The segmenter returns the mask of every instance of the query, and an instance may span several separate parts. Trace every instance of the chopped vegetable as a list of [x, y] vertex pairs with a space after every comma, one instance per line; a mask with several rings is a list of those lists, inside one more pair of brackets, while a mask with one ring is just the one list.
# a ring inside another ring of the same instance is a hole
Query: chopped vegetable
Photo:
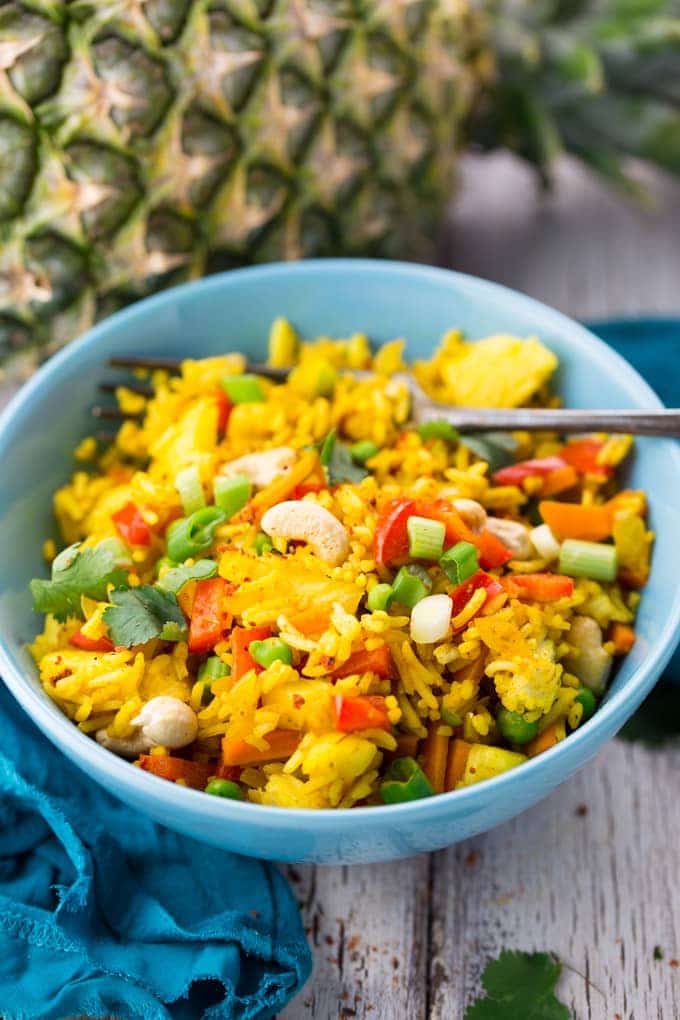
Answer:
[[605, 479], [610, 478], [613, 472], [611, 465], [598, 464], [598, 458], [605, 444], [600, 440], [592, 438], [584, 438], [570, 441], [560, 450], [560, 455], [565, 462], [571, 466], [580, 474], [586, 474]]
[[368, 729], [378, 729], [391, 730], [391, 726], [384, 697], [380, 696], [363, 696], [353, 697], [342, 695], [336, 695], [334, 699], [334, 711], [337, 731], [346, 733]]
[[114, 646], [130, 648], [156, 638], [166, 641], [181, 641], [186, 639], [188, 630], [186, 621], [174, 594], [163, 590], [155, 586], [145, 585], [134, 588], [115, 590], [110, 593], [111, 605], [104, 610], [103, 618]]
[[473, 1002], [465, 1011], [464, 1020], [540, 1020], [571, 1020], [571, 1011], [555, 997], [554, 991], [561, 972], [561, 963], [550, 953], [530, 953], [504, 950], [497, 959], [489, 963], [482, 974], [481, 982], [487, 994]]
[[478, 533], [469, 528], [453, 505], [447, 501], [441, 499], [432, 501], [425, 501], [418, 503], [416, 512], [423, 516], [443, 522], [446, 528], [445, 539], [446, 543], [455, 544], [462, 541], [468, 542], [477, 548], [480, 565], [486, 569], [493, 569], [502, 565], [512, 559], [512, 554], [502, 542], [486, 528]]
[[581, 685], [574, 700], [578, 703], [582, 705], [583, 710], [582, 717], [582, 721], [588, 720], [595, 712], [597, 705], [596, 697], [592, 691], [587, 687]]
[[394, 601], [411, 610], [422, 599], [426, 597], [431, 586], [431, 580], [429, 587], [422, 577], [415, 573], [407, 566], [402, 566], [392, 584]]
[[557, 469], [545, 477], [541, 489], [542, 496], [546, 497], [558, 494], [572, 488], [578, 484], [578, 475], [575, 469], [571, 465], [567, 465], [563, 468]]
[[462, 779], [464, 775], [467, 761], [472, 745], [462, 739], [456, 738], [452, 742], [448, 758], [445, 780], [445, 790], [450, 791], [455, 789], [457, 785]]
[[550, 725], [532, 741], [526, 745], [526, 752], [529, 757], [534, 757], [549, 749], [557, 744], [559, 740], [559, 733], [560, 733], [557, 722]]
[[525, 479], [537, 477], [545, 478], [554, 472], [568, 466], [566, 461], [557, 455], [543, 458], [528, 460], [510, 465], [495, 472], [492, 477], [493, 482], [498, 485], [512, 485], [521, 486]]
[[432, 644], [445, 638], [450, 628], [452, 608], [453, 602], [447, 594], [436, 594], [423, 597], [412, 609], [410, 624], [410, 635], [412, 640], [419, 644]]
[[187, 583], [207, 579], [217, 574], [217, 563], [209, 559], [200, 559], [190, 566], [184, 565], [172, 567], [156, 582], [156, 586], [177, 595]]
[[139, 759], [140, 768], [166, 780], [173, 781], [182, 780], [186, 785], [195, 789], [204, 789], [214, 768], [206, 763], [189, 761], [183, 758], [167, 755], [154, 755], [142, 754]]
[[502, 736], [511, 743], [520, 745], [528, 743], [536, 737], [538, 730], [538, 721], [529, 722], [520, 714], [501, 707], [498, 712], [496, 718], [498, 729]]
[[443, 723], [454, 728], [461, 726], [463, 721], [459, 715], [445, 706], [441, 706], [441, 719]]
[[396, 498], [387, 502], [380, 512], [376, 526], [374, 542], [374, 557], [378, 566], [389, 566], [407, 558], [409, 543], [407, 525], [409, 517], [416, 512], [416, 502], [410, 499]]
[[487, 593], [486, 601], [502, 593], [504, 588], [498, 579], [480, 570], [474, 575], [457, 587], [451, 592], [452, 606], [452, 617], [457, 617], [462, 611], [479, 588], [484, 588]]
[[231, 520], [250, 500], [252, 493], [252, 483], [246, 475], [239, 474], [232, 477], [216, 477], [214, 483], [214, 496], [216, 505], [223, 511], [226, 520]]
[[439, 561], [439, 565], [451, 583], [459, 585], [476, 573], [479, 568], [477, 549], [475, 545], [469, 542], [462, 541], [457, 543], [445, 552]]
[[430, 439], [440, 439], [450, 443], [454, 443], [458, 441], [459, 437], [458, 431], [446, 420], [440, 419], [426, 422], [419, 426], [417, 430], [422, 440], [426, 441]]
[[574, 584], [572, 577], [549, 573], [536, 573], [534, 574], [510, 574], [500, 578], [500, 582], [506, 592], [512, 597], [529, 599], [540, 602], [552, 602], [564, 597], [568, 597], [573, 594]]
[[263, 739], [269, 744], [266, 749], [257, 748], [243, 739], [224, 737], [222, 741], [222, 761], [224, 765], [242, 766], [253, 765], [264, 762], [288, 759], [296, 750], [301, 738], [301, 733], [293, 730], [278, 729], [267, 733]]
[[291, 647], [279, 637], [269, 637], [261, 640], [254, 640], [250, 642], [248, 650], [254, 662], [266, 669], [272, 665], [275, 661], [280, 661], [288, 665], [292, 664], [293, 659]]
[[231, 667], [218, 656], [212, 655], [199, 668], [197, 679], [202, 682], [211, 683], [218, 679], [231, 674]]
[[33, 608], [36, 612], [49, 613], [62, 622], [71, 616], [82, 618], [81, 598], [85, 596], [98, 601], [106, 599], [109, 586], [119, 587], [127, 583], [127, 573], [122, 564], [121, 545], [117, 539], [105, 539], [94, 547], [81, 547], [78, 542], [62, 551], [52, 564], [50, 580], [34, 579], [29, 583], [33, 599]]
[[190, 465], [178, 473], [175, 478], [175, 486], [179, 494], [184, 514], [189, 515], [205, 507], [205, 497], [198, 469], [195, 465]]
[[217, 431], [219, 436], [223, 436], [226, 430], [233, 405], [222, 388], [217, 388], [214, 393], [217, 405]]
[[459, 782], [457, 788], [469, 786], [488, 780], [516, 767], [526, 761], [526, 754], [504, 748], [477, 743], [473, 743], [468, 753], [463, 776]]
[[273, 548], [273, 544], [271, 538], [263, 532], [258, 532], [253, 542], [253, 547], [259, 557], [266, 553], [270, 552]]
[[193, 653], [202, 653], [212, 650], [219, 641], [223, 639], [228, 620], [228, 616], [223, 604], [223, 600], [229, 588], [228, 583], [221, 576], [198, 581], [192, 607], [189, 631], [189, 651]]
[[414, 758], [406, 757], [397, 759], [391, 763], [385, 775], [385, 780], [380, 787], [380, 796], [386, 804], [400, 803], [415, 800], [434, 795], [435, 792], [430, 782]]
[[560, 549], [560, 545], [547, 524], [543, 524], [535, 527], [529, 532], [529, 537], [539, 556], [549, 563], [558, 558]]
[[371, 672], [380, 677], [386, 678], [391, 676], [393, 672], [393, 665], [391, 655], [387, 645], [382, 645], [376, 649], [363, 649], [352, 654], [344, 663], [332, 670], [333, 679], [339, 679], [349, 676]]
[[391, 585], [387, 583], [377, 583], [369, 592], [367, 598], [367, 607], [371, 612], [380, 611], [385, 611], [388, 609], [393, 597], [393, 589]]
[[617, 552], [615, 546], [596, 542], [568, 539], [562, 543], [558, 565], [561, 572], [574, 577], [585, 577], [604, 582], [616, 580], [617, 571]]
[[441, 725], [437, 722], [430, 722], [428, 730], [428, 734], [423, 749], [423, 770], [435, 793], [444, 793], [450, 736], [438, 732]]
[[152, 534], [138, 507], [133, 502], [129, 502], [112, 515], [112, 520], [121, 538], [130, 545], [139, 546], [147, 546], [151, 544]]
[[219, 778], [215, 778], [208, 783], [205, 788], [205, 793], [215, 796], [236, 800], [244, 800], [244, 793], [242, 787], [235, 782], [227, 779]]
[[407, 532], [409, 540], [409, 555], [414, 559], [437, 560], [442, 557], [445, 533], [445, 526], [441, 521], [433, 520], [415, 515], [408, 517], [407, 524]]
[[215, 530], [226, 518], [224, 511], [214, 505], [202, 509], [189, 516], [173, 522], [169, 527], [166, 534], [168, 556], [177, 563], [182, 563], [189, 558], [196, 558], [209, 549], [212, 544]]
[[331, 486], [345, 482], [350, 483], [356, 483], [361, 481], [369, 474], [368, 470], [355, 460], [349, 447], [337, 439], [336, 429], [332, 429], [321, 443], [319, 453], [319, 459], [325, 473], [327, 483]]
[[352, 445], [350, 449], [350, 453], [354, 462], [362, 466], [366, 465], [367, 461], [377, 455], [380, 451], [380, 447], [370, 440], [362, 440]]
[[548, 524], [556, 538], [561, 540], [570, 538], [597, 541], [612, 536], [613, 514], [609, 506], [589, 506], [551, 501], [540, 501], [539, 511], [545, 523]]
[[635, 643], [636, 637], [635, 633], [632, 627], [627, 624], [616, 622], [612, 624], [608, 638], [613, 643], [615, 655], [625, 655], [630, 651]]
[[231, 643], [233, 659], [232, 664], [232, 676], [234, 683], [241, 679], [251, 668], [260, 671], [262, 667], [257, 664], [250, 653], [249, 649], [252, 642], [265, 640], [272, 636], [271, 628], [265, 626], [250, 628], [235, 627], [231, 634]]
[[86, 635], [79, 629], [70, 637], [69, 642], [73, 647], [88, 651], [94, 651], [109, 652], [114, 650], [114, 644], [108, 637], [104, 636], [97, 638], [91, 638]]
[[255, 375], [249, 374], [241, 375], [228, 375], [222, 378], [221, 385], [232, 404], [257, 403], [263, 402], [265, 398], [260, 382]]

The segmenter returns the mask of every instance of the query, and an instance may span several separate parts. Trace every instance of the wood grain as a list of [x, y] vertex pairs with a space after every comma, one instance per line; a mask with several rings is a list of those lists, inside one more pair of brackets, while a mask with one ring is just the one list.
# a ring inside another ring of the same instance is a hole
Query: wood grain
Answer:
[[[315, 972], [306, 989], [280, 1014], [280, 1020], [331, 1020], [354, 1017], [370, 1020], [462, 1020], [467, 1002], [479, 992], [479, 975], [486, 960], [505, 948], [554, 950], [566, 964], [559, 992], [578, 1020], [677, 1020], [680, 1016], [680, 806], [680, 751], [651, 751], [615, 740], [588, 767], [535, 808], [494, 831], [431, 856], [379, 866], [346, 868], [295, 867], [291, 871], [314, 948]], [[591, 318], [640, 313], [680, 313], [680, 187], [658, 176], [646, 176], [656, 206], [644, 211], [613, 195], [566, 160], [558, 171], [559, 190], [552, 196], [537, 196], [530, 173], [506, 156], [467, 159], [462, 172], [463, 196], [447, 224], [440, 250], [440, 263], [487, 277], [532, 294], [576, 317]], [[657, 944], [665, 954], [662, 960], [653, 959]]]

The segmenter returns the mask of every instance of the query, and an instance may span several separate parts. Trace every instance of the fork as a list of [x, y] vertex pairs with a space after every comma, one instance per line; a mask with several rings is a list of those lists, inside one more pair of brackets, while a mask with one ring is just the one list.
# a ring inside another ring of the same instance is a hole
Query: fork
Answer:
[[[516, 408], [475, 408], [452, 406], [436, 402], [426, 395], [413, 377], [403, 372], [391, 377], [407, 383], [411, 398], [411, 425], [420, 425], [434, 421], [445, 421], [460, 431], [554, 431], [563, 434], [597, 431], [653, 436], [680, 437], [680, 409], [612, 409]], [[110, 358], [108, 364], [115, 368], [179, 371], [183, 358], [121, 356]], [[99, 387], [102, 392], [113, 393], [120, 385], [144, 397], [151, 397], [154, 391], [150, 385], [138, 382], [117, 382], [105, 381]], [[256, 362], [246, 362], [247, 371], [277, 381], [285, 381], [290, 368], [276, 368]], [[140, 416], [125, 414], [114, 404], [97, 404], [91, 410], [98, 419], [121, 420]], [[374, 373], [363, 370], [351, 370], [355, 378], [370, 378]], [[116, 437], [110, 433], [98, 433], [101, 440], [110, 441]]]

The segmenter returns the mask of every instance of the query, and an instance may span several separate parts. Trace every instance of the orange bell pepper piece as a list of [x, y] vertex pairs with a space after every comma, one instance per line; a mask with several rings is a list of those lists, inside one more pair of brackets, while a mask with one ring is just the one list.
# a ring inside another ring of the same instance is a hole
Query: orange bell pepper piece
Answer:
[[539, 511], [543, 519], [549, 526], [558, 539], [572, 538], [599, 542], [611, 536], [613, 525], [613, 511], [608, 505], [598, 506], [588, 506], [544, 500], [539, 503]]

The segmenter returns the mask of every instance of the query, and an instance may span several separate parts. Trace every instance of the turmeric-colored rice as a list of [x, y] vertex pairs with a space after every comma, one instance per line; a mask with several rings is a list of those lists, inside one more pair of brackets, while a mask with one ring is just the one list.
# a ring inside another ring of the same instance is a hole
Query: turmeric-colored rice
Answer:
[[[45, 692], [82, 731], [154, 774], [219, 795], [286, 807], [339, 808], [375, 804], [458, 789], [498, 774], [551, 747], [583, 723], [606, 688], [614, 658], [630, 648], [638, 590], [647, 578], [652, 537], [645, 524], [645, 494], [618, 489], [615, 470], [631, 448], [630, 436], [593, 436], [568, 442], [548, 433], [462, 439], [409, 425], [410, 403], [401, 340], [372, 351], [366, 336], [300, 342], [290, 323], [277, 319], [270, 336], [270, 364], [291, 369], [284, 382], [249, 377], [241, 354], [185, 361], [178, 376], [154, 372], [152, 398], [121, 387], [116, 397], [127, 419], [112, 446], [101, 451], [92, 436], [79, 443], [73, 479], [54, 495], [55, 514], [69, 553], [56, 562], [53, 581], [72, 583], [75, 600], [45, 617], [44, 628], [31, 647]], [[451, 331], [430, 360], [411, 366], [418, 383], [439, 401], [487, 407], [555, 403], [548, 386], [558, 360], [539, 340], [498, 336], [472, 343]], [[607, 534], [596, 542], [615, 571], [610, 580], [559, 572], [574, 507], [582, 507], [581, 530], [604, 518]], [[211, 541], [181, 559], [190, 580], [169, 593], [162, 585], [179, 561], [169, 562], [169, 537], [200, 503], [223, 503]], [[100, 592], [74, 576], [74, 561], [114, 549], [118, 571]], [[434, 541], [445, 530], [442, 548], [425, 557], [409, 538], [410, 518], [432, 522], [424, 528]], [[140, 600], [150, 590], [175, 622], [167, 630]], [[468, 565], [466, 577], [440, 563], [441, 554], [454, 545]], [[155, 728], [147, 721], [161, 706], [188, 727], [179, 737], [165, 718]], [[486, 451], [512, 465], [541, 464], [509, 473], [481, 456]], [[567, 521], [565, 534], [553, 533], [540, 514]], [[238, 489], [214, 485], [237, 474]], [[393, 765], [403, 759], [417, 786]], [[190, 577], [200, 559], [205, 575]]]

